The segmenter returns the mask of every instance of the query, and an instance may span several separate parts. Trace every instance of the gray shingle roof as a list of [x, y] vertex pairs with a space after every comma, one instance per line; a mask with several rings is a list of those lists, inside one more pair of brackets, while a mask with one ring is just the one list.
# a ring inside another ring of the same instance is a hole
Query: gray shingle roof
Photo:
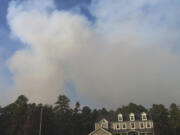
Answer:
[[[98, 122], [104, 118], [108, 121], [110, 122], [114, 122], [118, 121], [118, 119], [117, 115], [108, 115], [104, 116], [99, 116], [97, 120], [95, 121]], [[129, 116], [129, 114], [122, 114], [123, 116], [123, 121], [130, 121]], [[135, 117], [135, 120], [141, 120], [141, 112], [140, 114], [134, 113]], [[145, 113], [147, 114], [147, 120], [152, 120], [152, 119], [149, 113]]]

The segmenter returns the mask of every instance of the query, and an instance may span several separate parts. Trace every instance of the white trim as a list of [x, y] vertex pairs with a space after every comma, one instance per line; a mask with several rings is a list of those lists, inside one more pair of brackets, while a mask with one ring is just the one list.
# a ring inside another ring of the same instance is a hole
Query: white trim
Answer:
[[[145, 126], [144, 122], [139, 122], [139, 128], [142, 129], [144, 129], [145, 127]], [[141, 126], [141, 124], [143, 124], [143, 128]]]
[[105, 121], [107, 123], [109, 122], [104, 118], [100, 120], [100, 122]]
[[88, 134], [91, 135], [99, 130], [103, 130], [104, 131], [110, 135], [113, 135], [111, 133], [106, 130], [102, 128], [98, 128], [100, 129], [95, 130]]
[[[151, 122], [146, 122], [146, 128], [150, 129], [151, 127]], [[150, 127], [147, 126], [149, 123]]]
[[[135, 121], [135, 117], [134, 113], [130, 113], [129, 116], [130, 121]], [[131, 119], [132, 116], [133, 119]]]
[[104, 118], [98, 123], [100, 123], [100, 127], [108, 129], [108, 121]]
[[113, 129], [116, 129], [116, 123], [113, 123]]
[[[123, 116], [120, 112], [118, 115], [118, 121], [123, 121]], [[122, 119], [119, 119], [120, 118]]]
[[[119, 130], [120, 128], [121, 130], [120, 125], [120, 123], [116, 123], [116, 128], [117, 129]], [[117, 128], [118, 127], [119, 125], [119, 128]]]
[[[141, 115], [142, 120], [145, 121], [147, 120], [147, 115], [144, 111]], [[146, 116], [145, 117], [145, 118], [142, 117]]]
[[[130, 128], [132, 129], [136, 129], [135, 124], [135, 122], [130, 122]], [[134, 124], [134, 128], [132, 128], [132, 124]]]
[[[122, 129], [127, 129], [127, 124], [125, 123], [120, 124], [122, 125]], [[123, 125], [125, 125], [125, 128], [123, 128]]]
[[153, 122], [151, 122], [151, 126], [153, 129]]

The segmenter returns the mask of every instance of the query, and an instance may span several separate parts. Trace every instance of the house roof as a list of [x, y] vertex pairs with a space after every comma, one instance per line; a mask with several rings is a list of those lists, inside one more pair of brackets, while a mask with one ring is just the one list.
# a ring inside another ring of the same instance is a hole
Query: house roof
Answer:
[[92, 135], [101, 130], [107, 134], [110, 135], [111, 135], [113, 134], [109, 131], [103, 128], [98, 128], [100, 129], [95, 130], [88, 134], [91, 135]]
[[[97, 122], [98, 122], [104, 118], [109, 122], [118, 122], [118, 115], [107, 115], [105, 116], [99, 116], [96, 121]], [[130, 121], [129, 116], [129, 114], [122, 114], [123, 118], [123, 121]], [[141, 120], [141, 114], [143, 113], [134, 113], [135, 119], [136, 120]], [[152, 118], [149, 113], [145, 113], [147, 114], [147, 120], [152, 120]]]

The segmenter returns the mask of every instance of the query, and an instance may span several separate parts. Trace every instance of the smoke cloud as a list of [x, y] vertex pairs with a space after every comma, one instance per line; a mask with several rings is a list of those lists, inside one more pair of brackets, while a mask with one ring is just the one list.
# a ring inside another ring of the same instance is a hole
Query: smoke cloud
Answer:
[[168, 104], [172, 102], [180, 102], [179, 96], [180, 82], [180, 57], [179, 53], [175, 52], [173, 48], [179, 43], [179, 30], [175, 23], [178, 19], [177, 14], [172, 13], [175, 9], [179, 14], [179, 10], [174, 3], [168, 7], [168, 12], [166, 5], [169, 1], [153, 0], [148, 2], [144, 0], [135, 1], [131, 0], [116, 0], [112, 1], [106, 0], [94, 0], [88, 8], [91, 14], [95, 17], [95, 22], [91, 21], [75, 9], [68, 11], [57, 10], [52, 0], [40, 1], [42, 0], [34, 0], [18, 3], [14, 1], [10, 3], [7, 16], [12, 35], [21, 40], [27, 46], [16, 52], [8, 61], [9, 68], [13, 74], [15, 97], [20, 94], [26, 94], [31, 101], [47, 103], [54, 103], [59, 94], [66, 94], [64, 87], [65, 83], [72, 80], [75, 85], [76, 89], [77, 98], [81, 99], [81, 96], [93, 105], [104, 106], [111, 108], [131, 102], [147, 105], [154, 103], [161, 103]]

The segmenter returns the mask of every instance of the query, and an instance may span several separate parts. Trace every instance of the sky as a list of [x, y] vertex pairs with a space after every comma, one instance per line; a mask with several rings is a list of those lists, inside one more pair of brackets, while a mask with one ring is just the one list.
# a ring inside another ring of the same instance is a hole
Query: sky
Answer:
[[66, 94], [74, 102], [79, 101], [83, 105], [88, 105], [92, 107], [101, 107], [114, 108], [132, 102], [148, 106], [154, 104], [163, 104], [168, 105], [173, 102], [180, 104], [180, 32], [180, 8], [180, 0], [110, 0], [12, 0], [1, 0], [0, 5], [0, 105], [6, 105], [16, 99], [19, 95], [23, 94], [28, 97], [30, 102], [49, 104], [54, 104], [59, 94]]

